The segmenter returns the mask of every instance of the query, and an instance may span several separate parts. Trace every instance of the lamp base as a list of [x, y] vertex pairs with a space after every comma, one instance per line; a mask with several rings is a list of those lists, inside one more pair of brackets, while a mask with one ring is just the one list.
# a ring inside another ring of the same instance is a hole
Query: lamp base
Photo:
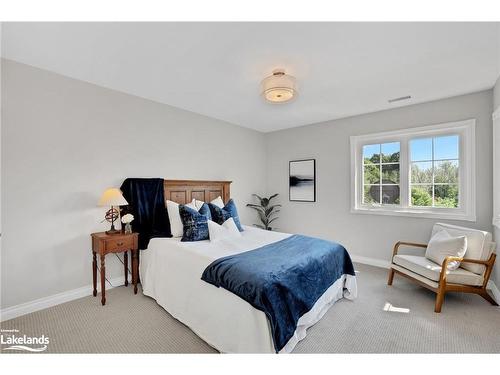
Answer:
[[106, 234], [111, 235], [119, 234], [122, 232], [119, 230], [113, 229], [109, 229], [111, 230], [105, 231]]
[[[108, 231], [104, 232], [109, 235], [120, 234], [121, 232], [120, 230], [116, 230], [114, 224], [114, 217], [111, 222], [111, 227]], [[113, 208], [110, 210], [114, 210]], [[115, 211], [117, 212], [116, 209]]]

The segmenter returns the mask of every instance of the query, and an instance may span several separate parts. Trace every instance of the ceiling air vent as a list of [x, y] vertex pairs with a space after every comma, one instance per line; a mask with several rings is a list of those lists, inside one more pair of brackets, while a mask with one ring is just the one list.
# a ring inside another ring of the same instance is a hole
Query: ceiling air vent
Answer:
[[406, 96], [395, 98], [388, 100], [389, 103], [392, 103], [400, 101], [407, 100], [411, 99], [411, 96], [409, 95], [407, 96]]

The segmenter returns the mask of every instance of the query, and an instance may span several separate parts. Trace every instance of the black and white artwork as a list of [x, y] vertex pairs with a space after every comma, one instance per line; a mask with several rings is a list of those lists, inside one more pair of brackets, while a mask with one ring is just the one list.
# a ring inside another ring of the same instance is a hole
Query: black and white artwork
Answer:
[[289, 166], [289, 200], [292, 201], [315, 202], [316, 198], [315, 193], [315, 159], [310, 159], [306, 160], [302, 160], [290, 161]]

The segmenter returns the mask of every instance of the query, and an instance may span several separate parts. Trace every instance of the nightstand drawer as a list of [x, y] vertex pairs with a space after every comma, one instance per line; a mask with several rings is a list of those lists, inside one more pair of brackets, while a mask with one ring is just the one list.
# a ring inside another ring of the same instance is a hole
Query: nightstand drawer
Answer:
[[132, 249], [134, 246], [134, 238], [130, 236], [126, 236], [128, 237], [121, 237], [114, 239], [106, 239], [106, 251], [110, 252], [117, 251], [121, 251], [125, 249]]

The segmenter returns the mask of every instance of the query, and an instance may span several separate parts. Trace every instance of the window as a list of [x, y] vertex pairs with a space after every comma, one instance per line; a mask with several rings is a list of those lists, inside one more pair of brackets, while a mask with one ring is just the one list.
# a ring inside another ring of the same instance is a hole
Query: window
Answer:
[[363, 192], [363, 204], [400, 204], [400, 189], [399, 185], [400, 171], [400, 142], [391, 142], [393, 143], [373, 144], [363, 146]]
[[411, 175], [410, 179], [411, 201], [411, 206], [432, 207], [438, 207], [459, 208], [459, 188], [458, 184], [459, 170], [459, 135], [450, 135], [430, 138], [422, 138], [410, 140], [410, 165]]
[[474, 166], [475, 138], [474, 134], [475, 120], [462, 121], [376, 134], [351, 137], [352, 212], [454, 219], [475, 221], [475, 175]]

